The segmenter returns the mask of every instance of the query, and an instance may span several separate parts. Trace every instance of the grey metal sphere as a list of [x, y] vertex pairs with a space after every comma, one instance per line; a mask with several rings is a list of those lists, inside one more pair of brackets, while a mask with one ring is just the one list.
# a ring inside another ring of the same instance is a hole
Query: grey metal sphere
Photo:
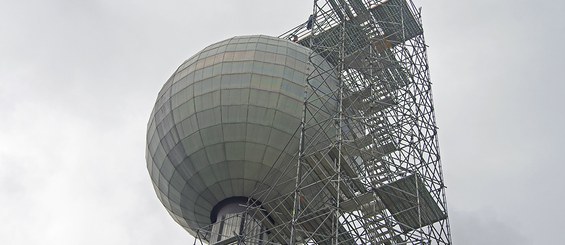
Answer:
[[[264, 36], [243, 36], [229, 39], [209, 46], [183, 63], [161, 89], [148, 124], [146, 157], [148, 169], [158, 197], [176, 222], [193, 234], [196, 229], [209, 225], [212, 207], [228, 197], [249, 197], [261, 201], [290, 192], [294, 186], [293, 175], [284, 173], [283, 168], [288, 165], [298, 149], [299, 137], [299, 128], [302, 112], [307, 77], [313, 70], [309, 60], [310, 50], [288, 40]], [[255, 194], [273, 186], [277, 177], [293, 183], [276, 187], [269, 196]], [[318, 120], [327, 120], [329, 114], [321, 112], [316, 116]], [[317, 56], [311, 61], [320, 64], [327, 64], [323, 58]], [[322, 84], [321, 80], [309, 80], [311, 86]], [[326, 102], [331, 111], [337, 105]], [[321, 88], [327, 92], [333, 88]]]

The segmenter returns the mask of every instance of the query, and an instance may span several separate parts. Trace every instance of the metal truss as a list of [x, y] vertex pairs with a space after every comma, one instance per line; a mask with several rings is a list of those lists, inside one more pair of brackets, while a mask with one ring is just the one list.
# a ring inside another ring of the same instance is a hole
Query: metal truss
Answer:
[[[259, 198], [269, 202], [258, 203], [250, 198], [247, 213], [265, 227], [260, 230], [267, 235], [259, 235], [246, 229], [214, 244], [451, 244], [444, 182], [442, 173], [427, 58], [420, 14], [411, 1], [401, 0], [370, 1], [366, 0], [316, 0], [314, 4], [314, 11], [309, 21], [298, 26], [280, 36], [297, 42], [313, 50], [311, 60], [320, 55], [332, 65], [313, 63], [311, 76], [306, 81], [302, 122], [295, 134], [301, 139], [293, 159], [279, 159], [276, 163], [285, 165], [285, 173], [297, 177], [290, 181], [284, 178], [266, 180], [274, 186], [287, 186], [288, 194], [269, 198]], [[196, 244], [210, 241], [210, 236], [219, 236], [210, 229], [202, 229], [198, 234]], [[272, 196], [270, 190], [260, 190], [254, 196]], [[321, 77], [325, 82], [315, 86], [308, 82]], [[251, 228], [258, 226], [253, 222], [248, 222]]]

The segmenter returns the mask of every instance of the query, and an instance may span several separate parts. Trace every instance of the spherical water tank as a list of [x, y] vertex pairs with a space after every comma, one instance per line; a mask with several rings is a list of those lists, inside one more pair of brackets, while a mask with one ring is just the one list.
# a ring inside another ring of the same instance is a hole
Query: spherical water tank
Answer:
[[[337, 88], [337, 82], [326, 74], [313, 74], [312, 62], [321, 67], [331, 67], [324, 59], [311, 53], [309, 49], [288, 40], [264, 36], [243, 36], [229, 39], [209, 46], [186, 61], [176, 70], [160, 91], [148, 124], [146, 157], [148, 169], [158, 197], [175, 221], [192, 234], [198, 229], [210, 225], [215, 219], [213, 210], [220, 202], [236, 197], [246, 197], [265, 203], [269, 199], [292, 192], [295, 171], [288, 171], [289, 164], [296, 164], [295, 156], [298, 150], [300, 127], [305, 90], [311, 101], [331, 111], [337, 108], [335, 101], [316, 97]], [[314, 116], [317, 121], [327, 121], [330, 113], [321, 110]], [[262, 195], [256, 194], [271, 187], [272, 193]], [[325, 130], [313, 125], [311, 130]]]

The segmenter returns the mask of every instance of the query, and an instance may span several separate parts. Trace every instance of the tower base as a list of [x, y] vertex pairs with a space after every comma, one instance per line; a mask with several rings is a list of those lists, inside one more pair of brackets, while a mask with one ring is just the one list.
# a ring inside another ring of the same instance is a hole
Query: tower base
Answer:
[[241, 244], [239, 243], [258, 245], [264, 244], [267, 239], [267, 233], [265, 227], [251, 214], [247, 212], [247, 198], [241, 197], [235, 198], [228, 198], [219, 203], [214, 207], [211, 219], [216, 222], [214, 224], [213, 222], [210, 240], [210, 244]]

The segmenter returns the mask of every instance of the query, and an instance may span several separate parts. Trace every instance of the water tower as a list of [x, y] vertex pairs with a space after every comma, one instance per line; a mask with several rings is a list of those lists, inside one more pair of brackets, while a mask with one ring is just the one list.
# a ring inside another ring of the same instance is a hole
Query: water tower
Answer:
[[314, 12], [307, 21], [278, 37], [259, 36], [243, 36], [231, 38], [208, 46], [181, 64], [160, 91], [148, 125], [147, 142], [147, 166], [158, 197], [175, 221], [195, 237], [198, 243], [215, 244], [451, 244], [444, 184], [442, 175], [424, 38], [419, 13], [410, 1], [400, 0], [369, 1], [355, 0], [314, 1]]

